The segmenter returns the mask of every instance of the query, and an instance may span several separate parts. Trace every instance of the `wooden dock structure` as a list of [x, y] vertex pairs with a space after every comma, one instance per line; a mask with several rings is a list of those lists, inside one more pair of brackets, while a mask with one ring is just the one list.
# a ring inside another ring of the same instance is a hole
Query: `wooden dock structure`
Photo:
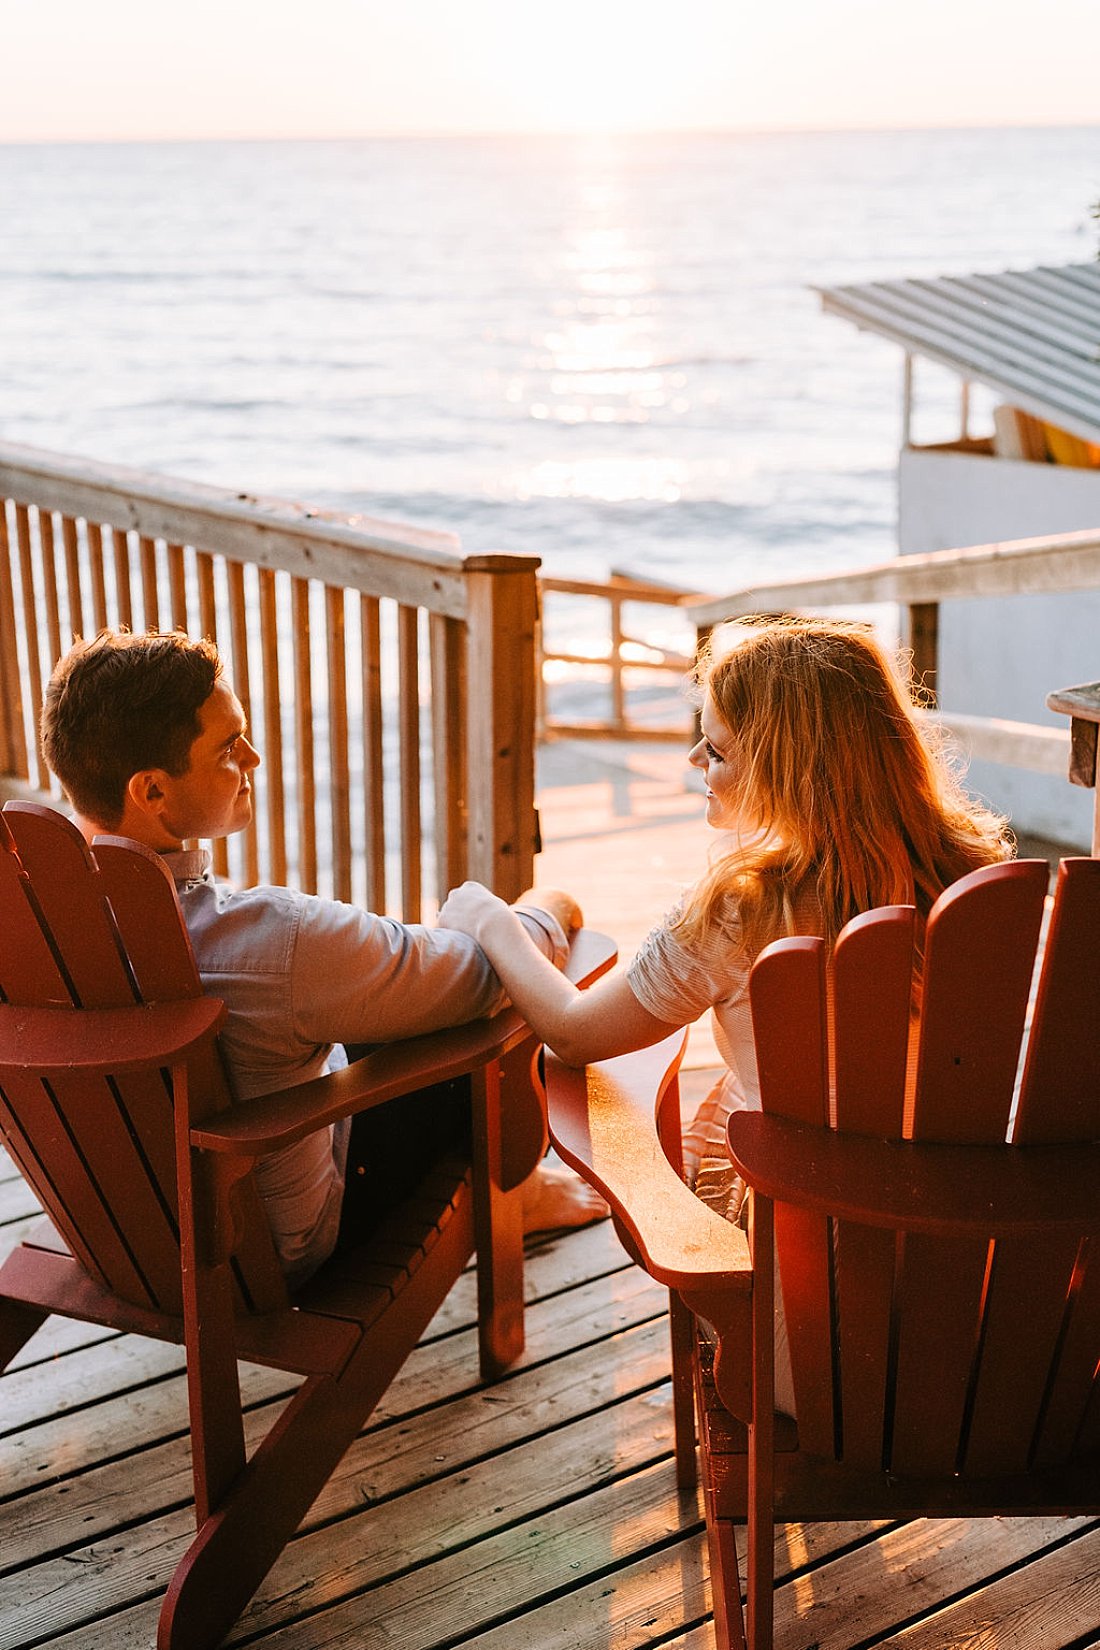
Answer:
[[[607, 1223], [529, 1245], [527, 1351], [501, 1382], [482, 1387], [476, 1369], [474, 1277], [463, 1277], [227, 1642], [278, 1650], [711, 1650], [707, 1564], [700, 1499], [675, 1489], [665, 1295], [628, 1261]], [[180, 1349], [51, 1319], [0, 1379], [0, 1650], [151, 1650], [162, 1591], [192, 1528], [184, 1366]], [[1100, 1520], [1044, 1518], [789, 1526], [779, 1532], [776, 1650], [1083, 1650], [1100, 1644]], [[592, 924], [615, 931], [626, 957], [706, 849], [698, 802], [680, 761], [667, 749], [558, 747], [546, 752], [539, 793], [545, 845], [541, 880], [575, 886]], [[0, 1252], [6, 1252], [37, 1217], [29, 1196], [7, 1159], [0, 1160]], [[241, 1378], [259, 1432], [288, 1394], [286, 1377], [246, 1365]], [[693, 1043], [686, 1080], [688, 1105], [705, 1091], [714, 1055], [705, 1033]]]

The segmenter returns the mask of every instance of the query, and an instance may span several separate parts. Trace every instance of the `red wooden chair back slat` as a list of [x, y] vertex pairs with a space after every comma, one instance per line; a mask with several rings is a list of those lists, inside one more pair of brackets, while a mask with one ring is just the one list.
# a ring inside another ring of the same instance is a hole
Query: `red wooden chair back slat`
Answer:
[[1100, 1452], [1100, 1373], [1097, 1368], [1097, 1347], [1100, 1337], [1100, 1259], [1094, 1240], [1087, 1255], [1080, 1255], [1072, 1289], [1072, 1306], [1039, 1428], [1034, 1458], [1039, 1465], [1063, 1462], [1075, 1448]]
[[91, 1128], [76, 1128], [74, 1120], [91, 1120], [98, 1128], [103, 1097], [83, 1091], [79, 1085], [59, 1096], [35, 1074], [22, 1074], [11, 1064], [19, 1058], [17, 1049], [0, 1049], [1, 1089], [4, 1097], [6, 1134], [14, 1121], [22, 1148], [16, 1151], [21, 1162], [35, 1165], [28, 1178], [63, 1237], [97, 1277], [126, 1298], [144, 1306], [154, 1304], [146, 1274], [137, 1266], [129, 1246], [84, 1154]]
[[940, 897], [929, 918], [925, 946], [925, 972], [913, 1128], [914, 1138], [970, 1144], [1005, 1140], [1049, 873], [1045, 862], [1032, 860], [989, 866], [962, 879]]
[[172, 879], [161, 857], [143, 846], [123, 838], [105, 836], [94, 839], [93, 850], [104, 892], [109, 900], [142, 1002], [171, 1000], [202, 995], [202, 987]]
[[827, 1023], [825, 1001], [826, 944], [819, 938], [796, 937], [775, 942], [762, 950], [752, 969], [750, 1003], [761, 1091], [767, 1111], [816, 1126], [825, 1126], [828, 1121]]
[[121, 1006], [135, 1002], [134, 987], [125, 968], [94, 863], [85, 842], [74, 826], [54, 811], [31, 803], [8, 803], [3, 810], [24, 869], [31, 882], [37, 903], [80, 1002], [86, 1008]]
[[[1044, 1236], [1014, 1240], [1000, 1239], [995, 1246], [989, 1293], [983, 1322], [981, 1358], [965, 1449], [965, 1469], [978, 1477], [996, 1472], [1024, 1472], [1029, 1467], [1044, 1411], [1051, 1372], [1052, 1349], [1056, 1348], [1063, 1328], [1079, 1247], [1074, 1238]], [[1095, 1350], [1097, 1339], [1095, 1325], [1091, 1342]]]
[[[958, 1143], [1003, 1142], [1006, 1136], [1049, 873], [1044, 861], [1021, 861], [987, 867], [960, 880], [937, 901], [928, 922], [912, 1133], [915, 1138]], [[993, 1259], [989, 1243], [908, 1236], [897, 1290], [898, 1332], [894, 1430], [890, 1460], [894, 1471], [919, 1475], [950, 1472], [961, 1459]]]
[[904, 1114], [910, 1033], [910, 998], [916, 925], [915, 908], [898, 905], [868, 912], [850, 921], [836, 945], [832, 962], [834, 1045], [835, 1125], [845, 1132], [881, 1136], [900, 1135]]
[[[848, 1133], [900, 1136], [905, 1112], [916, 916], [914, 907], [886, 907], [861, 915], [848, 924], [835, 948], [832, 962], [834, 1110], [836, 1127]], [[895, 1234], [837, 1220], [833, 1236], [836, 1314], [834, 1330], [839, 1346], [839, 1451], [846, 1461], [876, 1471], [882, 1462], [889, 1370], [890, 1331], [897, 1245]]]
[[15, 853], [15, 844], [4, 818], [0, 813], [0, 908], [4, 915], [0, 928], [0, 993], [8, 1001], [37, 1006], [72, 1002], [72, 993], [59, 968], [34, 909], [29, 881]]
[[[828, 1036], [825, 987], [826, 946], [818, 938], [791, 938], [764, 948], [754, 966], [750, 999], [761, 1088], [766, 1110], [818, 1126], [824, 1126], [829, 1119]], [[830, 1237], [827, 1220], [786, 1204], [776, 1204], [775, 1241], [781, 1290], [791, 1351], [800, 1436], [814, 1453], [832, 1454], [834, 1446], [835, 1409], [830, 1363], [817, 1360], [814, 1350], [827, 1343], [831, 1332]]]
[[1100, 860], [1080, 858], [1061, 861], [1036, 999], [1034, 1023], [1028, 1047], [1013, 1140], [1023, 1143], [1100, 1139], [1100, 973], [1095, 960], [1100, 937]]

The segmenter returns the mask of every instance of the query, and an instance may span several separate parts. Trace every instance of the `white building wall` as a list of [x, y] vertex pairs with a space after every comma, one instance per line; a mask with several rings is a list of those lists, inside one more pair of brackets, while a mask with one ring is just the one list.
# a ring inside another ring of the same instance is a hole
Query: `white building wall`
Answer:
[[[1065, 719], [1045, 709], [1045, 695], [1053, 689], [1100, 679], [1100, 589], [1081, 593], [953, 600], [941, 603], [939, 696], [943, 709], [1065, 727]], [[903, 555], [1100, 527], [1100, 472], [944, 450], [911, 448], [902, 452], [899, 464], [899, 546]], [[1093, 794], [1067, 782], [975, 760], [970, 769], [968, 785], [1010, 816], [1018, 830], [1033, 832], [1087, 851], [1091, 838]]]

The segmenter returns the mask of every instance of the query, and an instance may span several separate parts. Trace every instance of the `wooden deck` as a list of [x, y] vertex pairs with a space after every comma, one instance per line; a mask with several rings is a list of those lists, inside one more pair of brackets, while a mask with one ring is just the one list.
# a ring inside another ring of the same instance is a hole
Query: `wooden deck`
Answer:
[[[476, 1382], [473, 1276], [462, 1280], [229, 1641], [284, 1650], [385, 1646], [408, 1650], [639, 1650], [646, 1645], [701, 1650], [710, 1645], [705, 1551], [698, 1498], [676, 1493], [673, 1469], [663, 1293], [625, 1260], [607, 1224], [530, 1247], [528, 1351], [504, 1381], [485, 1389]], [[189, 1473], [182, 1357], [176, 1349], [53, 1320], [1, 1381], [0, 1642], [4, 1650], [149, 1650], [161, 1592], [189, 1533]], [[779, 1533], [778, 1650], [846, 1650], [885, 1643], [912, 1650], [1062, 1650], [1100, 1643], [1100, 1526], [1082, 1519], [793, 1526]], [[249, 1402], [262, 1426], [286, 1394], [285, 1379], [248, 1366], [242, 1374]], [[5, 1165], [0, 1191], [1, 1238], [13, 1241], [29, 1213], [27, 1194]]]
[[[528, 1340], [524, 1359], [497, 1385], [482, 1389], [476, 1378], [473, 1276], [464, 1276], [229, 1641], [274, 1650], [656, 1650], [711, 1650], [707, 1569], [700, 1502], [674, 1488], [664, 1295], [624, 1257], [608, 1224], [531, 1246], [527, 1270]], [[182, 1354], [175, 1348], [52, 1320], [0, 1380], [0, 1650], [151, 1650], [161, 1593], [190, 1532], [190, 1482]], [[793, 1526], [779, 1532], [777, 1650], [1081, 1650], [1100, 1644], [1100, 1520], [1036, 1519]], [[625, 954], [694, 866], [700, 804], [682, 787], [675, 758], [632, 752], [620, 765], [560, 750], [543, 781], [544, 879], [576, 886], [593, 920], [621, 935]], [[0, 1255], [20, 1237], [35, 1213], [20, 1180], [0, 1157]], [[286, 1378], [246, 1366], [242, 1379], [260, 1431], [287, 1393]], [[708, 1081], [708, 1040], [696, 1040], [687, 1085], [697, 1095]]]

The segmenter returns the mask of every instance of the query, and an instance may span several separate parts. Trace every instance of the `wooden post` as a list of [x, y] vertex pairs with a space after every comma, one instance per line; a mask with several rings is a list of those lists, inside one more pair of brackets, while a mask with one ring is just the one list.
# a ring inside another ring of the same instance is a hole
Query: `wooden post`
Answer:
[[536, 572], [538, 559], [503, 557], [468, 558], [467, 683], [468, 874], [510, 901], [517, 897], [533, 880], [536, 829], [534, 801]]
[[1068, 776], [1070, 783], [1095, 790], [1091, 854], [1095, 858], [1100, 858], [1100, 766], [1098, 762], [1098, 729], [1100, 725], [1100, 681], [1059, 690], [1048, 694], [1046, 702], [1048, 709], [1071, 716], [1071, 750]]
[[614, 591], [609, 598], [611, 631], [610, 640], [612, 718], [613, 730], [620, 736], [626, 727], [622, 650], [623, 646], [622, 601]]
[[938, 622], [939, 604], [935, 602], [911, 603], [907, 609], [908, 629], [906, 644], [912, 652], [912, 672], [914, 683], [924, 690], [926, 708], [934, 708], [937, 702], [938, 646]]

